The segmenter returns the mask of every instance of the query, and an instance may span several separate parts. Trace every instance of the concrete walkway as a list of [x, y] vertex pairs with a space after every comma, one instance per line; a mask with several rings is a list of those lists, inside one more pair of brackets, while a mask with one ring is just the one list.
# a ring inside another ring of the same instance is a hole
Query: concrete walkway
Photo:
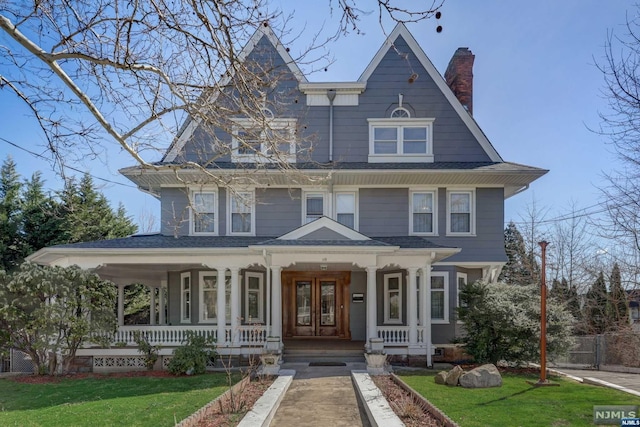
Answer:
[[370, 427], [366, 416], [359, 403], [350, 376], [351, 370], [367, 369], [364, 363], [349, 363], [344, 367], [321, 366], [317, 367], [309, 367], [307, 363], [284, 363], [282, 369], [295, 369], [296, 374], [277, 411], [271, 424], [272, 427], [291, 427], [295, 426], [316, 427], [350, 427], [357, 426]]
[[580, 378], [593, 378], [623, 387], [640, 393], [640, 374], [612, 372], [593, 370], [582, 370], [563, 368], [553, 368], [553, 369], [566, 374]]

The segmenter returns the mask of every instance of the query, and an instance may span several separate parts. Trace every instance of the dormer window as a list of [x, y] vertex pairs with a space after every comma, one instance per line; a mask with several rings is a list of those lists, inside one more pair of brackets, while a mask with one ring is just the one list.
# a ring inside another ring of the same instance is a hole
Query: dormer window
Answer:
[[285, 162], [296, 163], [296, 148], [295, 139], [296, 119], [271, 118], [265, 111], [265, 120], [262, 125], [253, 120], [244, 118], [234, 120], [232, 140], [232, 162], [258, 163]]
[[[432, 130], [434, 119], [417, 119], [392, 117], [387, 119], [368, 119], [369, 125], [369, 155], [368, 159], [370, 163], [395, 162], [433, 162], [433, 153]], [[391, 113], [404, 114], [399, 111], [410, 113], [403, 108], [398, 108]]]

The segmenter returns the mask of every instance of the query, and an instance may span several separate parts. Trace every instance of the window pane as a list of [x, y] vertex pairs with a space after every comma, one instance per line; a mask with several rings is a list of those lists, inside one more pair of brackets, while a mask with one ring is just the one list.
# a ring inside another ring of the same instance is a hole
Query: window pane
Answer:
[[232, 216], [232, 232], [245, 233], [251, 233], [251, 213], [244, 214], [240, 214], [234, 213]]
[[400, 320], [400, 303], [399, 290], [389, 292], [389, 318], [395, 320]]
[[374, 128], [374, 153], [379, 154], [397, 154], [397, 128], [385, 128], [381, 127], [379, 128]]
[[398, 290], [399, 288], [399, 279], [396, 277], [390, 277], [388, 280], [388, 289], [391, 290]]
[[405, 141], [409, 140], [414, 141], [426, 141], [427, 137], [427, 129], [424, 127], [403, 127], [403, 137]]
[[306, 200], [306, 223], [310, 222], [323, 216], [323, 195], [307, 195]]
[[442, 289], [444, 290], [445, 285], [443, 276], [432, 276], [431, 281], [431, 288], [434, 289]]
[[470, 213], [471, 209], [470, 196], [469, 194], [452, 193], [450, 195], [451, 213]]
[[203, 284], [203, 294], [202, 311], [203, 309], [202, 318], [205, 320], [216, 320], [217, 316], [216, 311], [217, 308], [216, 303], [216, 288], [217, 276], [204, 276], [202, 286]]
[[337, 214], [337, 222], [351, 228], [354, 228], [355, 226], [354, 218], [354, 214]]
[[335, 325], [335, 283], [331, 282], [321, 282], [321, 326], [331, 326]]
[[308, 282], [297, 282], [296, 287], [296, 292], [297, 314], [296, 324], [300, 326], [311, 326], [310, 312], [311, 284]]
[[425, 141], [420, 142], [418, 141], [407, 141], [405, 140], [403, 144], [403, 152], [406, 154], [422, 154], [426, 153], [427, 149], [426, 148], [427, 146]]
[[414, 213], [413, 216], [413, 231], [417, 233], [429, 233], [433, 232], [432, 223], [432, 214], [428, 214]]
[[215, 193], [194, 193], [193, 202], [195, 211], [199, 213], [211, 213], [215, 211]]
[[195, 214], [194, 232], [198, 233], [199, 232], [215, 232], [215, 221], [214, 214], [213, 213], [209, 214]]
[[470, 232], [470, 215], [465, 213], [451, 213], [451, 232], [466, 232], [466, 233]]
[[250, 322], [259, 319], [260, 315], [259, 314], [259, 292], [253, 290], [248, 293], [248, 315], [249, 319], [246, 320]]
[[336, 194], [336, 211], [339, 213], [355, 213], [355, 198], [354, 194]]
[[431, 308], [431, 315], [432, 319], [439, 319], [444, 320], [444, 291], [432, 291]]
[[380, 140], [393, 141], [397, 141], [397, 128], [393, 127], [394, 128], [388, 127], [389, 128], [382, 127], [374, 128], [374, 140], [378, 141]]
[[252, 290], [259, 290], [260, 288], [260, 279], [257, 277], [252, 276], [248, 278], [249, 282], [249, 289]]
[[423, 127], [404, 127], [403, 130], [403, 152], [406, 154], [419, 153], [423, 154], [427, 152], [427, 129]]
[[238, 154], [254, 154], [260, 151], [260, 145], [261, 133], [259, 128], [241, 130], [237, 132], [238, 148]]

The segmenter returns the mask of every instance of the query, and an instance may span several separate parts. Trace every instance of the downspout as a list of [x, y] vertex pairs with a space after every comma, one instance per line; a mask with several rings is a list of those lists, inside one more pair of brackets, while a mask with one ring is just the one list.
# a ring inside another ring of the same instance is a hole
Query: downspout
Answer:
[[327, 92], [327, 96], [329, 100], [329, 162], [333, 162], [333, 113], [334, 105], [333, 103], [336, 96], [336, 92], [335, 89], [329, 89]]

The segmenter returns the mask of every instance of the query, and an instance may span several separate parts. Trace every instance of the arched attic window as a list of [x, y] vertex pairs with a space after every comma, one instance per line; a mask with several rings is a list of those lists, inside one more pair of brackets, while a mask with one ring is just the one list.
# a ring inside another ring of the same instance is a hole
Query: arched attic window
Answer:
[[406, 108], [402, 107], [398, 107], [392, 111], [390, 117], [393, 118], [410, 118], [410, 113]]

